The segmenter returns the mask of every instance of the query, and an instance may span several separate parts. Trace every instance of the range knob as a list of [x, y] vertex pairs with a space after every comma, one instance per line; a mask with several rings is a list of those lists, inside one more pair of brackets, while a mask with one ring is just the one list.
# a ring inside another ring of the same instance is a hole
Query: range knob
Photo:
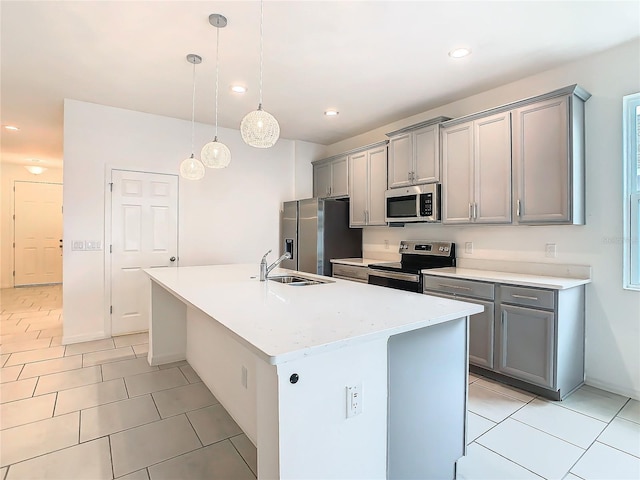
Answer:
[[444, 248], [445, 247], [440, 246], [439, 249], [440, 253], [441, 252], [445, 251]]

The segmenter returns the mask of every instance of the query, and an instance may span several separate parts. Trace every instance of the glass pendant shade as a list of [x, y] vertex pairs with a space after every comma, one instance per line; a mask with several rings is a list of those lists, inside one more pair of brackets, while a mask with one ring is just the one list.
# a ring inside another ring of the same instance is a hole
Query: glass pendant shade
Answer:
[[192, 153], [191, 157], [190, 157], [182, 161], [180, 165], [180, 175], [184, 178], [190, 180], [199, 180], [203, 178], [205, 174], [205, 168], [203, 164], [197, 159], [196, 159]]
[[201, 160], [204, 165], [209, 168], [225, 168], [230, 164], [231, 158], [231, 153], [229, 148], [224, 144], [217, 141], [217, 136], [213, 141], [205, 144], [201, 151]]
[[280, 127], [275, 117], [263, 110], [260, 104], [258, 109], [249, 113], [243, 118], [240, 128], [242, 137], [245, 143], [256, 148], [271, 148], [277, 141], [280, 134]]

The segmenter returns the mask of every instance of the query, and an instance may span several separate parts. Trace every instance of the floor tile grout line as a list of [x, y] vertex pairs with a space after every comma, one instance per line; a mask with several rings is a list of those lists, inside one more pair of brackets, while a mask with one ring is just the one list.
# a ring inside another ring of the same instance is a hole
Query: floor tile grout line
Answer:
[[529, 468], [525, 467], [526, 466], [521, 465], [514, 460], [505, 456], [498, 452], [476, 441], [472, 442], [475, 443], [480, 446], [488, 450], [506, 460], [513, 464], [514, 464], [524, 469], [542, 479], [546, 480], [546, 477], [535, 472]]
[[[198, 434], [197, 429], [196, 431], [195, 427], [191, 421], [191, 420], [187, 414], [189, 412], [183, 412], [184, 415], [199, 441], [201, 445], [201, 447], [205, 447], [204, 443]], [[155, 398], [154, 401], [155, 403]]]
[[234, 442], [230, 439], [243, 435], [241, 434], [226, 438], [232, 446], [249, 469], [254, 475], [257, 479], [257, 472], [254, 472], [252, 468], [234, 443]]
[[107, 439], [109, 447], [109, 453], [111, 466], [111, 470], [112, 478], [115, 478], [115, 471], [113, 461], [113, 454], [111, 440], [111, 436], [109, 435], [107, 435]]
[[619, 448], [615, 446], [609, 444], [603, 441], [596, 439], [590, 446], [590, 447], [597, 443], [604, 445], [620, 452], [627, 455], [635, 458], [640, 459], [640, 456], [630, 453]]
[[[521, 424], [543, 433], [559, 440], [563, 442], [576, 447], [582, 450], [586, 451], [588, 448], [583, 447], [563, 438], [534, 426], [516, 418], [511, 419]], [[593, 443], [591, 441], [590, 445]]]

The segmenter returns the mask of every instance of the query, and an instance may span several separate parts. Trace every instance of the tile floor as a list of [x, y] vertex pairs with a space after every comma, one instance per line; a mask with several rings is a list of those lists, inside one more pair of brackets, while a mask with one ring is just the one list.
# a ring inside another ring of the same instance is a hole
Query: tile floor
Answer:
[[[29, 479], [126, 479], [130, 480], [183, 479], [255, 479], [256, 449], [185, 361], [153, 368], [147, 364], [148, 338], [145, 333], [66, 346], [61, 346], [61, 289], [60, 285], [0, 290], [0, 480]], [[458, 464], [458, 479], [640, 479], [640, 402], [586, 386], [559, 404], [487, 379], [469, 375], [468, 454]]]

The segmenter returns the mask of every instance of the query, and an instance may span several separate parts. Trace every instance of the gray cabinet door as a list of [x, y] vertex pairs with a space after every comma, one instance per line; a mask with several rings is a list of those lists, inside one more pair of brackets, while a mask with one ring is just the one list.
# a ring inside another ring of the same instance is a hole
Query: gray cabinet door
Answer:
[[507, 305], [501, 305], [500, 310], [498, 344], [496, 351], [497, 371], [522, 380], [551, 389], [555, 388], [555, 366], [554, 362], [555, 348], [555, 316], [554, 312], [540, 310]]
[[384, 145], [368, 151], [368, 165], [369, 169], [368, 182], [368, 190], [367, 225], [386, 225], [385, 216], [385, 198], [384, 194], [387, 186], [387, 147]]
[[473, 160], [473, 121], [442, 129], [442, 148], [443, 166], [442, 223], [448, 224], [472, 223], [473, 185], [474, 181]]
[[511, 131], [510, 112], [504, 112], [474, 121], [474, 161], [475, 181], [474, 190], [475, 194], [474, 221], [478, 223], [511, 223], [511, 204], [512, 181], [511, 158]]
[[414, 184], [434, 183], [440, 180], [440, 163], [439, 140], [439, 124], [434, 124], [412, 132], [414, 147], [414, 158], [415, 162], [413, 180]]
[[345, 197], [349, 195], [349, 178], [348, 157], [346, 156], [333, 160], [331, 163], [331, 184], [330, 197]]
[[411, 185], [412, 181], [413, 150], [411, 133], [405, 133], [400, 135], [390, 138], [389, 143], [388, 181], [388, 188], [394, 188]]
[[349, 214], [351, 227], [361, 227], [366, 225], [367, 213], [368, 180], [367, 151], [351, 154], [350, 161], [350, 189]]
[[494, 302], [483, 301], [475, 299], [465, 299], [460, 297], [461, 300], [484, 305], [484, 311], [470, 317], [469, 352], [469, 362], [476, 365], [491, 369], [494, 369], [494, 331], [495, 317]]
[[331, 186], [331, 164], [328, 162], [313, 166], [313, 197], [325, 198], [330, 196]]
[[517, 170], [517, 200], [520, 206], [516, 208], [519, 223], [566, 223], [571, 221], [570, 201], [572, 200], [570, 169], [568, 97], [561, 97], [526, 106], [515, 110], [513, 115], [514, 129], [513, 142], [514, 164]]

